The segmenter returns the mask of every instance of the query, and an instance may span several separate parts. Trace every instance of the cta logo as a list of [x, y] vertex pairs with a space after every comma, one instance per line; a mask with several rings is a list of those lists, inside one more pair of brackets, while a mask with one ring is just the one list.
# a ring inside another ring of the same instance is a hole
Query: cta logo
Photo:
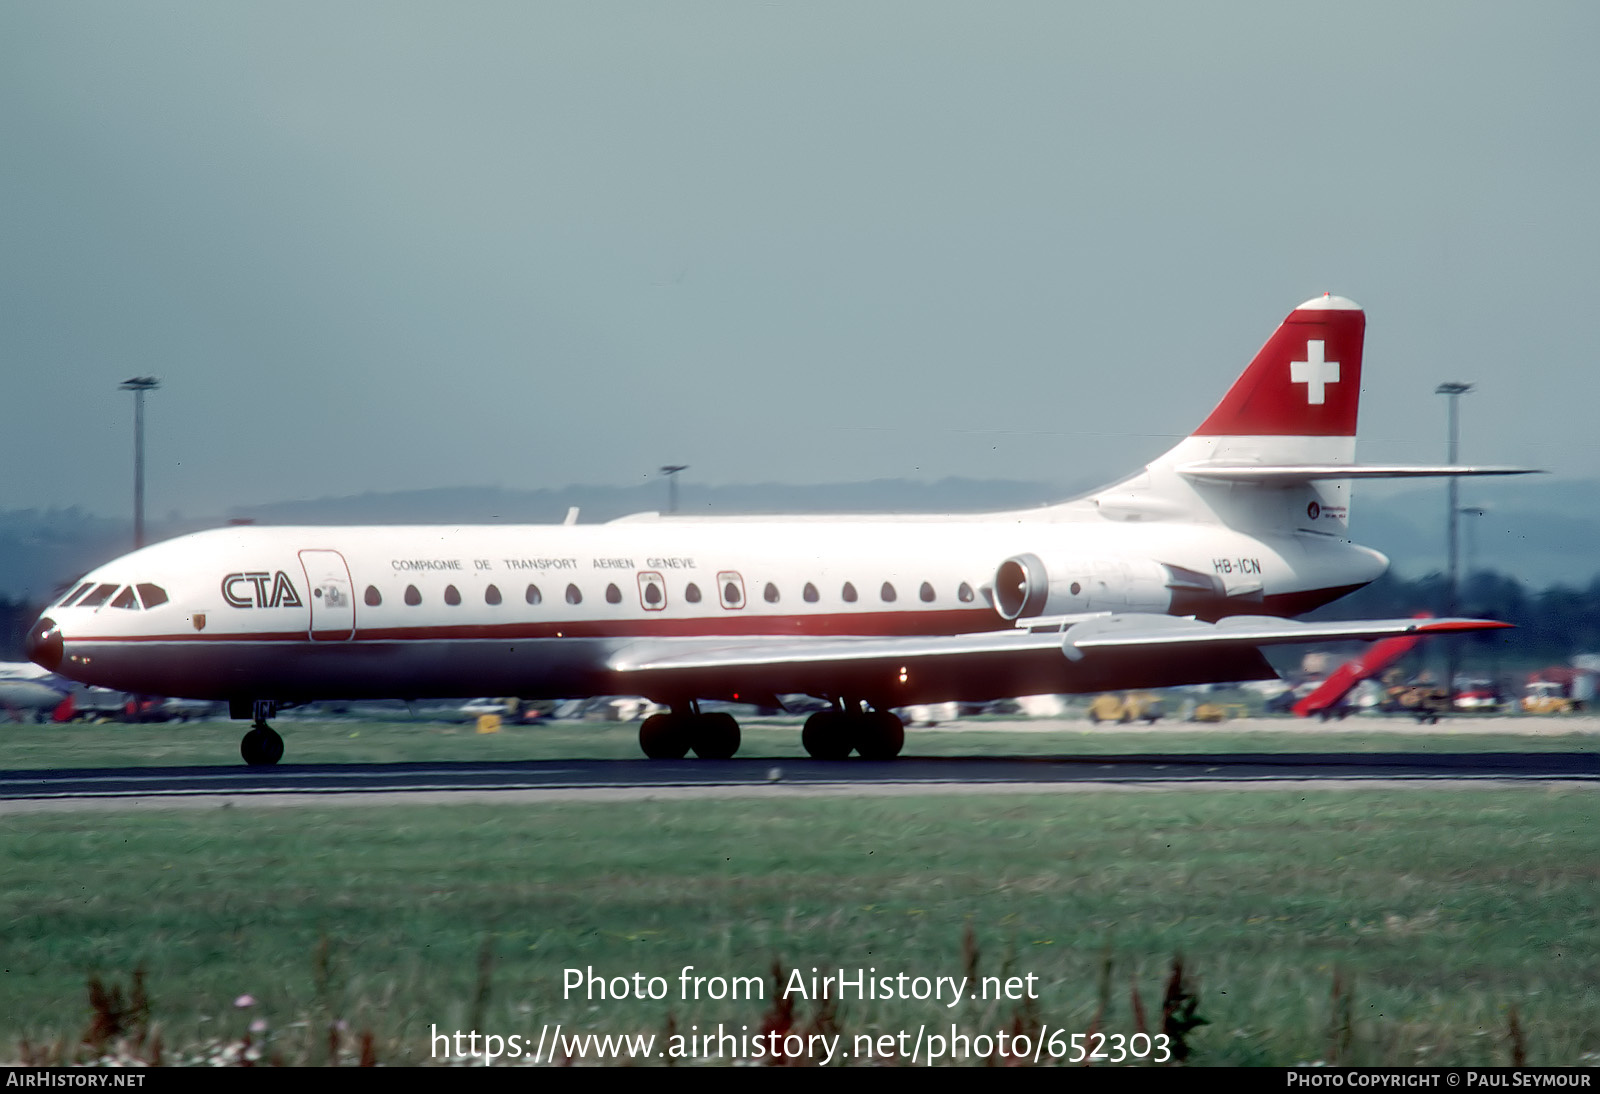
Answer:
[[302, 607], [303, 603], [286, 573], [280, 570], [275, 573], [261, 572], [230, 573], [221, 580], [221, 591], [226, 603], [237, 608], [253, 608]]

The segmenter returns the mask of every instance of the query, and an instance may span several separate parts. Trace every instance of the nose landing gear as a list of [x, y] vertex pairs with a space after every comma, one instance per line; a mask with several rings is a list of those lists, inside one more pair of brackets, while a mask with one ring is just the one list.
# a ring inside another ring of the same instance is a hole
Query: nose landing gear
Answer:
[[242, 738], [240, 751], [244, 762], [251, 766], [270, 766], [278, 763], [284, 752], [284, 741], [266, 720], [276, 715], [276, 703], [269, 700], [256, 700], [253, 704], [253, 726]]

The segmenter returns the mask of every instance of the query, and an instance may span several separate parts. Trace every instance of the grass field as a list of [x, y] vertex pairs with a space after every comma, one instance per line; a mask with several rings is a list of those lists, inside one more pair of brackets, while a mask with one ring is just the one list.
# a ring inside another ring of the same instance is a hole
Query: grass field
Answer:
[[[5, 931], [0, 957], [0, 1059], [72, 1058], [90, 1021], [89, 978], [121, 993], [99, 1011], [139, 1028], [132, 979], [143, 968], [150, 1022], [158, 1026], [165, 1053], [249, 1037], [268, 1058], [321, 1063], [331, 1029], [350, 1052], [365, 1033], [379, 1063], [426, 1062], [433, 1026], [536, 1038], [548, 1022], [572, 1032], [666, 1032], [778, 1022], [769, 982], [762, 1001], [682, 1000], [679, 973], [767, 978], [771, 967], [922, 975], [1037, 976], [1037, 1003], [842, 1000], [831, 1018], [800, 1000], [793, 1027], [872, 1036], [928, 1029], [1135, 1032], [1134, 992], [1154, 1028], [1173, 956], [1182, 955], [1203, 1024], [1190, 1035], [1194, 1064], [1386, 1063], [1593, 1064], [1600, 1056], [1600, 796], [1590, 789], [1419, 789], [1365, 791], [1084, 791], [1058, 794], [341, 807], [293, 810], [249, 806], [11, 814], [0, 831]], [[563, 970], [591, 968], [605, 976], [660, 975], [671, 992], [660, 1002], [563, 998]]]

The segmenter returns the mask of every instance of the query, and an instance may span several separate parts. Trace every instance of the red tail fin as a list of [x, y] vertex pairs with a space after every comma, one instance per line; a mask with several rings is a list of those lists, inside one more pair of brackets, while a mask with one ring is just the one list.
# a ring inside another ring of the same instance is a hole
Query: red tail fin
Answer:
[[1344, 298], [1325, 295], [1297, 307], [1277, 330], [1194, 435], [1205, 436], [1354, 436], [1356, 431], [1365, 318], [1359, 306]]

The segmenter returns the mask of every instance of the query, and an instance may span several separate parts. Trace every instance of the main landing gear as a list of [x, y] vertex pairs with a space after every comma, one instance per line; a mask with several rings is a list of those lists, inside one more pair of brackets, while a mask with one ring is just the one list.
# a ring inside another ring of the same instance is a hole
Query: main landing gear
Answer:
[[737, 751], [741, 742], [740, 728], [736, 720], [725, 712], [701, 713], [697, 702], [691, 702], [668, 713], [659, 713], [646, 718], [639, 730], [640, 745], [647, 757], [654, 759], [681, 759], [691, 750], [701, 759], [730, 759]]
[[833, 709], [814, 713], [806, 721], [802, 735], [802, 742], [808, 754], [817, 759], [828, 760], [844, 760], [853, 750], [866, 760], [882, 761], [896, 758], [903, 747], [905, 736], [904, 723], [890, 710], [864, 710], [858, 701], [842, 701]]
[[278, 763], [284, 752], [284, 742], [280, 735], [267, 723], [267, 719], [276, 716], [276, 703], [269, 700], [256, 700], [253, 704], [253, 726], [242, 738], [240, 752], [245, 763], [251, 766], [270, 766]]
[[[815, 712], [805, 723], [801, 741], [810, 757], [825, 760], [845, 760], [853, 751], [868, 761], [887, 761], [899, 756], [904, 744], [905, 732], [903, 721], [889, 710], [868, 709], [860, 700], [837, 700], [834, 709]], [[671, 712], [649, 716], [640, 726], [639, 741], [644, 754], [651, 759], [683, 759], [691, 750], [701, 759], [728, 759], [734, 756], [742, 742], [738, 722], [725, 712], [704, 713], [696, 701], [673, 706]]]

